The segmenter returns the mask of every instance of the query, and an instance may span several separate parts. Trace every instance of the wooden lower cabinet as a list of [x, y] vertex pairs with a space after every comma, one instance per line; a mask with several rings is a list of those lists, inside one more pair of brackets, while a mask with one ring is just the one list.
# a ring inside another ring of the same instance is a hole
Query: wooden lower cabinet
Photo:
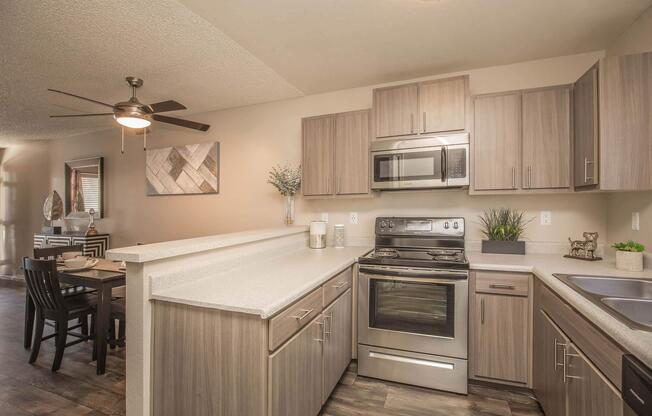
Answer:
[[529, 301], [527, 297], [475, 293], [475, 322], [473, 335], [475, 356], [474, 376], [526, 384], [528, 380], [528, 337], [529, 325], [528, 321], [529, 309]]
[[579, 350], [576, 346], [571, 343], [565, 356], [565, 363], [567, 367], [566, 373], [567, 416], [623, 416], [623, 405], [620, 394], [600, 373]]
[[557, 327], [541, 309], [535, 311], [534, 326], [533, 369], [533, 389], [540, 404], [547, 416], [565, 416], [566, 396], [563, 372], [563, 346], [567, 344], [568, 340], [558, 327]]
[[323, 316], [320, 315], [283, 346], [269, 358], [269, 404], [271, 416], [300, 416], [317, 415], [322, 405], [322, 366]]
[[349, 288], [342, 296], [324, 311], [324, 328], [325, 334], [323, 348], [323, 367], [324, 379], [322, 403], [325, 403], [328, 398], [351, 361], [352, 357], [351, 339], [352, 337], [352, 292]]

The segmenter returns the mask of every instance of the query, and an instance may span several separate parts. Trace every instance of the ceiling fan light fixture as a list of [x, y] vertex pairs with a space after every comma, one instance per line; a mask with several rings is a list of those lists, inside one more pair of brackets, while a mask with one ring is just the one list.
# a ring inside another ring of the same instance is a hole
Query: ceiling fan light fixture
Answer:
[[124, 116], [119, 116], [121, 117], [116, 117], [116, 121], [123, 126], [130, 128], [139, 129], [145, 128], [151, 126], [151, 121], [147, 119], [142, 117]]

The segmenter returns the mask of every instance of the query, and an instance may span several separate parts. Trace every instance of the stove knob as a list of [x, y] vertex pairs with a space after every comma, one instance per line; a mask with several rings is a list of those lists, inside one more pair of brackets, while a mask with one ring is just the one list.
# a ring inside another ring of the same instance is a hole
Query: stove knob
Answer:
[[385, 228], [387, 225], [388, 224], [384, 221], [381, 221], [380, 226], [381, 228]]
[[451, 228], [450, 227], [450, 225], [448, 221], [447, 220], [444, 224], [444, 228], [447, 229]]
[[458, 229], [459, 227], [459, 226], [458, 222], [454, 222], [453, 227], [454, 229]]
[[394, 224], [391, 220], [389, 223], [389, 228], [393, 228], [394, 226]]

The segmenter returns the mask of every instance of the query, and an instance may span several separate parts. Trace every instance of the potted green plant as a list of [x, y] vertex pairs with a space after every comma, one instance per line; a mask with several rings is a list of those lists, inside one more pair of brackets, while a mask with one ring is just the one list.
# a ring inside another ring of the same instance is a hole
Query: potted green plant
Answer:
[[629, 240], [630, 241], [613, 244], [612, 247], [616, 249], [616, 268], [621, 270], [632, 271], [634, 272], [643, 270], [643, 252], [645, 248], [642, 244]]
[[301, 185], [301, 166], [294, 168], [288, 165], [274, 167], [269, 171], [268, 183], [273, 185], [285, 199], [285, 223], [290, 226], [294, 221], [294, 197]]
[[507, 208], [486, 210], [480, 217], [482, 232], [486, 238], [482, 240], [482, 253], [509, 254], [525, 254], [525, 241], [518, 241], [524, 232], [527, 225], [531, 220], [525, 220], [525, 212]]

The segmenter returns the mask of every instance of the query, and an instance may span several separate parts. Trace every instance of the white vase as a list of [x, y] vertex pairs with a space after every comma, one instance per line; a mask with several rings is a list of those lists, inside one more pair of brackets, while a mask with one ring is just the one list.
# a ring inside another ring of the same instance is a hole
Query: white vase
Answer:
[[287, 195], [285, 201], [285, 223], [288, 225], [292, 225], [294, 222], [294, 204], [295, 200], [294, 195]]
[[643, 252], [616, 251], [616, 268], [620, 270], [636, 272], [643, 270]]

